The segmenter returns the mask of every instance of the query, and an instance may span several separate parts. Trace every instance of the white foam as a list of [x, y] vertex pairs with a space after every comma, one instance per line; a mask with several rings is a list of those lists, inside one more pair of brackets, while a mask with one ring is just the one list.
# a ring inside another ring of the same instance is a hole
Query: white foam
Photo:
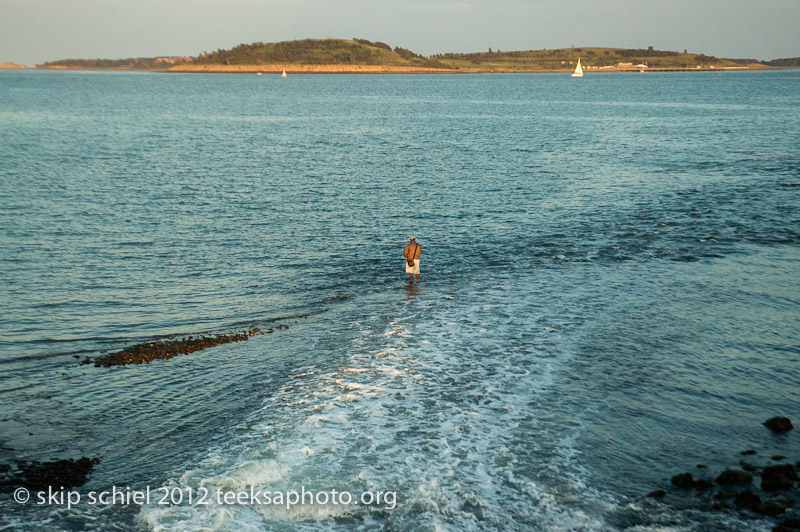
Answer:
[[[590, 487], [591, 471], [587, 470], [580, 453], [581, 417], [572, 407], [559, 410], [559, 381], [581, 331], [575, 301], [588, 296], [581, 287], [573, 294], [556, 294], [549, 300], [525, 294], [542, 294], [541, 279], [527, 280], [513, 277], [491, 287], [479, 286], [445, 306], [403, 305], [402, 312], [383, 332], [365, 331], [343, 350], [340, 364], [334, 370], [299, 372], [247, 420], [251, 436], [225, 452], [213, 453], [181, 482], [218, 486], [261, 484], [287, 489], [310, 488], [356, 492], [396, 490], [398, 507], [376, 518], [389, 528], [452, 530], [498, 529], [581, 530], [613, 530], [603, 516], [618, 511], [640, 511]], [[143, 519], [160, 530], [269, 530], [283, 524], [319, 523], [319, 528], [337, 528], [334, 517], [351, 516], [366, 520], [371, 509], [311, 506], [285, 509], [275, 507], [237, 508], [227, 515], [219, 509], [142, 509]], [[537, 406], [543, 402], [570, 419], [565, 428], [547, 424]], [[532, 336], [520, 345], [519, 337], [523, 334]]]

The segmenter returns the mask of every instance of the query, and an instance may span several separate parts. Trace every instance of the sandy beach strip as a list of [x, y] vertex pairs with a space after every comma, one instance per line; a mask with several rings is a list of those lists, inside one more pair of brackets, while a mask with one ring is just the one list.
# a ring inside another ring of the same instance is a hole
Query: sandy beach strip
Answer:
[[[439, 74], [492, 73], [571, 73], [572, 69], [541, 70], [523, 69], [487, 68], [478, 67], [474, 68], [442, 69], [405, 66], [373, 65], [330, 65], [308, 64], [304, 65], [290, 64], [248, 65], [209, 65], [185, 64], [171, 67], [165, 72], [180, 73], [234, 73], [251, 74], [255, 73], [274, 74], [279, 74], [285, 71], [289, 74], [428, 74], [435, 73]], [[753, 70], [747, 66], [737, 67], [674, 68], [622, 69], [607, 68], [589, 69], [591, 73], [602, 72], [696, 72], [742, 70]], [[763, 66], [757, 69], [771, 70], [771, 67]]]
[[185, 64], [169, 68], [166, 72], [195, 73], [266, 73], [279, 74], [285, 71], [289, 74], [306, 73], [347, 74], [359, 73], [370, 74], [397, 74], [420, 73], [449, 73], [458, 72], [458, 70], [403, 66], [375, 65], [315, 65], [281, 64], [259, 65], [221, 65]]

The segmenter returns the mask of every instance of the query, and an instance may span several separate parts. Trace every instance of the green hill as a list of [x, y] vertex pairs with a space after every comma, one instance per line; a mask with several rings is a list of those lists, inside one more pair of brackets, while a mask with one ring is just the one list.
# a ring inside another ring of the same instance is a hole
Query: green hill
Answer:
[[800, 67], [800, 57], [793, 58], [787, 58], [777, 59], [765, 62], [763, 63], [769, 66], [776, 67], [789, 67], [791, 68], [796, 67]]
[[349, 40], [335, 39], [308, 39], [304, 40], [266, 43], [241, 44], [229, 50], [219, 50], [209, 53], [204, 53], [194, 59], [194, 64], [223, 65], [252, 65], [285, 64], [328, 65], [370, 65], [438, 68], [450, 69], [452, 67], [434, 59], [426, 58], [409, 50], [397, 47], [393, 49], [388, 44], [360, 39]]
[[647, 49], [585, 48], [576, 48], [503, 52], [495, 51], [468, 54], [452, 53], [434, 55], [435, 59], [462, 69], [519, 70], [560, 70], [567, 69], [581, 57], [582, 65], [590, 67], [612, 67], [616, 65], [631, 63], [630, 69], [637, 64], [646, 64], [651, 68], [673, 68], [720, 67], [734, 67], [739, 66], [733, 62], [702, 54], [656, 50], [651, 47]]

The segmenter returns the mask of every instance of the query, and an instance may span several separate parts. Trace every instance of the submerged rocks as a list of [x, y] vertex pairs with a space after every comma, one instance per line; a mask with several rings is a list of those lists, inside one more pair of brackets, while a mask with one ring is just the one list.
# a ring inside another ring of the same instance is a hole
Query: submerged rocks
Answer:
[[713, 483], [706, 479], [694, 479], [691, 473], [685, 473], [683, 474], [675, 475], [670, 480], [673, 485], [683, 489], [695, 489], [701, 491], [709, 489], [713, 487]]
[[670, 480], [671, 484], [683, 489], [689, 489], [694, 488], [695, 484], [692, 474], [688, 473], [674, 475]]
[[[707, 479], [695, 479], [691, 473], [678, 474], [670, 478], [670, 483], [678, 489], [653, 491], [648, 494], [649, 498], [665, 500], [667, 504], [677, 504], [682, 506], [688, 503], [705, 511], [729, 511], [737, 509], [741, 512], [752, 512], [769, 517], [781, 516], [790, 510], [789, 518], [774, 527], [775, 532], [800, 532], [800, 527], [796, 528], [792, 525], [800, 525], [797, 501], [800, 497], [800, 461], [788, 460], [785, 456], [771, 453], [763, 449], [757, 452], [751, 448], [740, 453], [754, 463], [739, 460], [740, 468], [727, 468], [718, 473], [713, 482]], [[773, 418], [764, 424], [777, 433], [791, 430], [791, 421], [787, 418]], [[697, 464], [700, 471], [709, 470], [702, 464]], [[709, 492], [705, 490], [716, 485], [720, 488]], [[755, 477], [760, 477], [760, 482], [754, 482]], [[785, 463], [775, 464], [785, 459]]]
[[750, 474], [743, 471], [733, 470], [726, 470], [719, 474], [715, 481], [717, 484], [727, 486], [744, 486], [749, 485], [752, 481], [752, 477]]
[[776, 516], [781, 515], [785, 513], [787, 509], [787, 504], [781, 503], [774, 501], [764, 501], [756, 511], [763, 515], [772, 516]]
[[775, 433], [781, 433], [786, 432], [792, 430], [793, 426], [789, 418], [781, 417], [772, 417], [763, 424]]
[[87, 358], [83, 363], [93, 363], [98, 367], [108, 367], [120, 365], [148, 363], [155, 359], [169, 358], [181, 354], [185, 354], [227, 343], [243, 341], [249, 338], [248, 333], [234, 333], [232, 334], [223, 334], [207, 337], [190, 337], [177, 340], [160, 341], [138, 344], [120, 351], [101, 356], [93, 360]]
[[797, 474], [793, 466], [787, 464], [785, 465], [777, 465], [765, 467], [761, 474], [761, 488], [767, 491], [788, 490], [792, 487], [797, 479]]
[[706, 479], [699, 479], [695, 481], [694, 489], [695, 488], [696, 490], [703, 491], [714, 487], [714, 483]]
[[749, 490], [736, 495], [734, 500], [734, 504], [738, 506], [746, 508], [755, 511], [759, 508], [762, 502], [760, 497], [756, 494]]
[[[93, 364], [98, 367], [108, 367], [122, 365], [147, 363], [156, 359], [168, 359], [180, 354], [186, 354], [226, 343], [244, 341], [257, 334], [270, 334], [277, 330], [285, 330], [291, 327], [283, 322], [265, 330], [253, 326], [248, 331], [226, 333], [209, 336], [190, 336], [179, 339], [171, 339], [160, 341], [141, 343], [116, 352], [104, 355], [94, 359], [86, 357], [81, 364]], [[323, 311], [273, 318], [267, 321], [271, 323], [293, 319], [306, 319], [313, 315], [325, 312]]]
[[756, 494], [748, 490], [737, 495], [734, 500], [734, 504], [760, 514], [771, 516], [775, 516], [783, 514], [787, 510], [787, 505], [774, 501], [764, 501]]
[[16, 472], [0, 482], [0, 491], [8, 492], [19, 487], [23, 487], [32, 490], [43, 490], [51, 486], [57, 489], [69, 489], [81, 485], [86, 482], [95, 465], [101, 461], [97, 458], [91, 458], [83, 457], [77, 460], [71, 459], [58, 460], [47, 462], [30, 462], [20, 463]]
[[783, 527], [783, 530], [787, 530], [791, 531], [800, 530], [800, 519], [788, 518], [790, 519], [784, 519], [778, 526], [773, 529], [773, 532], [780, 527]]
[[[776, 498], [769, 493], [776, 491], [783, 491], [792, 489], [797, 478], [797, 473], [794, 465], [789, 464], [766, 466], [761, 471], [761, 487], [764, 491], [761, 495], [748, 488], [743, 491], [739, 489], [749, 487], [753, 480], [753, 475], [747, 472], [733, 469], [724, 470], [715, 478], [715, 483], [725, 489], [716, 492], [713, 496], [714, 503], [701, 492], [713, 486], [713, 483], [705, 479], [695, 479], [689, 472], [673, 476], [670, 480], [671, 484], [683, 490], [694, 489], [697, 497], [703, 498], [712, 510], [720, 510], [727, 507], [725, 500], [733, 499], [734, 505], [763, 515], [774, 516], [783, 514], [791, 503], [791, 499]], [[659, 493], [664, 490], [649, 493], [648, 497], [661, 498], [666, 495]]]

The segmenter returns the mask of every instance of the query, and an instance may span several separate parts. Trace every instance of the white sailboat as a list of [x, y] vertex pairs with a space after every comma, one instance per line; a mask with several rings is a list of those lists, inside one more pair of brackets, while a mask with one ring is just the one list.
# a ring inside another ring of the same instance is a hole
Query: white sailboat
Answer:
[[287, 77], [287, 74], [285, 70], [283, 70], [281, 76], [282, 77], [284, 78]]
[[583, 72], [580, 61], [579, 57], [577, 64], [577, 65], [574, 71], [571, 75], [571, 77], [583, 77]]

